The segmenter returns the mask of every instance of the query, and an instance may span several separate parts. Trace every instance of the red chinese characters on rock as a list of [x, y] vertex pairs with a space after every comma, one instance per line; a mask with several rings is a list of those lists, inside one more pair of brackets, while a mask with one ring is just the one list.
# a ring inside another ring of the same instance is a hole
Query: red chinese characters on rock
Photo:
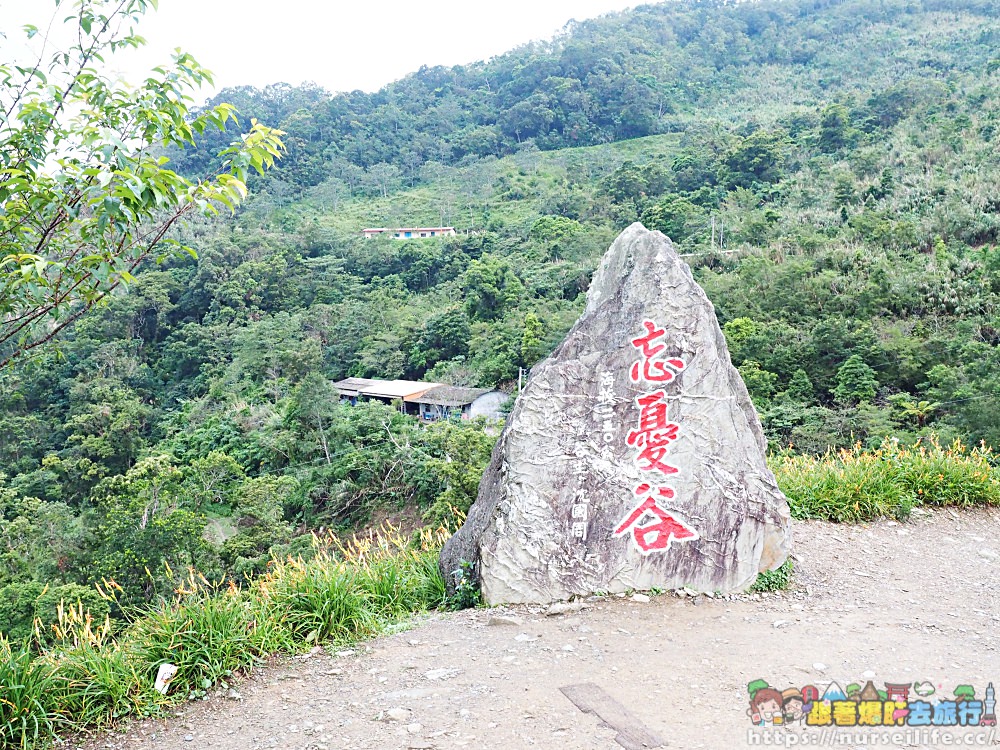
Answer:
[[641, 381], [654, 382], [670, 382], [685, 366], [683, 360], [674, 358], [659, 360], [653, 358], [666, 349], [666, 345], [662, 343], [652, 344], [655, 340], [665, 336], [665, 330], [656, 326], [652, 321], [647, 320], [642, 323], [648, 332], [644, 335], [633, 339], [631, 343], [636, 348], [642, 350], [642, 361], [634, 364], [630, 371], [630, 378], [635, 384]]
[[[634, 542], [642, 554], [648, 554], [652, 552], [666, 550], [672, 541], [683, 541], [697, 539], [698, 533], [676, 516], [665, 511], [657, 505], [657, 496], [669, 499], [674, 498], [674, 491], [667, 487], [652, 487], [645, 483], [636, 488], [636, 494], [641, 496], [646, 495], [645, 499], [631, 511], [614, 532], [614, 536], [622, 536], [631, 530]], [[639, 525], [644, 517], [651, 515], [655, 517], [648, 523]]]
[[679, 425], [667, 421], [666, 408], [666, 395], [664, 391], [659, 390], [636, 399], [640, 409], [638, 429], [630, 431], [627, 437], [627, 444], [640, 450], [635, 459], [640, 469], [644, 471], [658, 471], [665, 474], [677, 474], [679, 469], [663, 462], [670, 444], [678, 438]]
[[[634, 490], [641, 500], [625, 516], [614, 533], [615, 537], [630, 533], [637, 548], [643, 555], [668, 549], [671, 543], [698, 539], [698, 533], [674, 512], [665, 510], [659, 503], [675, 498], [675, 490], [666, 486], [643, 483]], [[661, 389], [637, 397], [636, 402], [640, 412], [637, 427], [627, 434], [627, 444], [638, 451], [634, 458], [640, 471], [657, 473], [667, 476], [678, 474], [680, 469], [665, 461], [672, 443], [677, 440], [680, 433], [680, 425], [667, 420], [667, 393]], [[632, 345], [641, 352], [641, 360], [631, 366], [630, 377], [633, 383], [646, 382], [665, 385], [685, 369], [686, 363], [680, 358], [657, 358], [668, 348], [662, 340], [667, 333], [652, 321], [646, 319], [643, 323], [646, 333], [631, 340]]]

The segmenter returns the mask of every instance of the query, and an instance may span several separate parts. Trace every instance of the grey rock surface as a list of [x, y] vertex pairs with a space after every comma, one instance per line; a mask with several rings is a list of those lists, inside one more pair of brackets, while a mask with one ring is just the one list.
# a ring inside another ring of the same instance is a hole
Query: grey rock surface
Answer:
[[696, 591], [737, 591], [753, 583], [758, 572], [776, 568], [787, 558], [790, 542], [788, 505], [765, 462], [765, 440], [746, 388], [732, 363], [712, 305], [665, 236], [634, 223], [616, 239], [593, 277], [585, 311], [552, 356], [534, 367], [496, 446], [465, 524], [442, 550], [441, 569], [453, 589], [462, 561], [470, 562], [486, 603], [545, 603], [593, 593], [688, 587]]

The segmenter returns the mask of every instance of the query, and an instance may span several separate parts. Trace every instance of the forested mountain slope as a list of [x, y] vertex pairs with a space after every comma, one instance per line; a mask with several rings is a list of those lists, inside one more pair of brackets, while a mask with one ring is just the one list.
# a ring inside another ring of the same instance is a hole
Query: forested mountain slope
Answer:
[[[259, 574], [272, 553], [309, 549], [308, 529], [363, 522], [374, 507], [411, 504], [445, 522], [473, 496], [493, 438], [471, 423], [419, 427], [386, 407], [338, 407], [329, 382], [352, 375], [506, 387], [554, 346], [579, 314], [591, 272], [615, 234], [637, 218], [674, 239], [711, 297], [774, 447], [812, 452], [893, 436], [907, 442], [929, 434], [1000, 443], [999, 276], [1000, 4], [991, 2], [790, 2], [729, 4], [675, 2], [573, 25], [551, 42], [527, 46], [485, 63], [420, 71], [376, 93], [331, 96], [314, 88], [238, 89], [219, 96], [288, 133], [289, 156], [231, 220], [192, 223], [179, 235], [198, 255], [147, 267], [131, 290], [77, 325], [60, 345], [0, 380], [0, 629], [24, 635], [33, 616], [80, 587], [111, 577], [122, 587], [121, 602], [138, 603], [172, 591], [175, 572], [193, 564], [210, 576]], [[441, 240], [361, 239], [363, 226], [454, 224], [460, 236]], [[200, 171], [212, 144], [171, 157], [181, 170]]]
[[[471, 157], [503, 156], [532, 145], [544, 150], [604, 143], [687, 129], [708, 118], [737, 126], [789, 116], [845, 95], [880, 96], [878, 124], [891, 124], [910, 104], [913, 84], [982, 75], [988, 61], [996, 56], [995, 2], [878, 2], [848, 0], [811, 2], [670, 2], [578, 23], [572, 22], [550, 42], [530, 44], [486, 62], [448, 68], [425, 68], [375, 93], [353, 92], [330, 97], [317, 87], [276, 85], [260, 92], [249, 87], [222, 92], [215, 100], [236, 103], [245, 114], [281, 124], [290, 132], [290, 155], [283, 168], [293, 186], [313, 185], [335, 176], [350, 186], [387, 180], [411, 185], [422, 179], [421, 166], [429, 162], [455, 164]], [[176, 162], [199, 173], [205, 168], [204, 154], [219, 150], [208, 148], [186, 154]], [[224, 145], [229, 135], [217, 133], [210, 146]]]

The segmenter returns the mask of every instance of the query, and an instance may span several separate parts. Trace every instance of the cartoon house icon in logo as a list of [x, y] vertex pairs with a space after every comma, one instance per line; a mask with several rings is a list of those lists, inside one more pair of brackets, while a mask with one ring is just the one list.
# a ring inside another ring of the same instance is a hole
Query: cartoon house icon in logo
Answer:
[[891, 701], [908, 702], [908, 696], [910, 688], [910, 684], [894, 684], [886, 683], [886, 700]]

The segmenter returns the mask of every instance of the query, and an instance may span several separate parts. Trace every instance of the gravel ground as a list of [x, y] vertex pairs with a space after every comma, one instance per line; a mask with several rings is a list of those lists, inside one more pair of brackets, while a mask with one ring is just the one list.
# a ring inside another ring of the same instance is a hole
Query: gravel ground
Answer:
[[[794, 524], [795, 579], [793, 589], [777, 594], [714, 598], [669, 593], [649, 598], [594, 598], [581, 609], [554, 616], [537, 606], [429, 614], [410, 623], [408, 628], [348, 651], [315, 653], [272, 662], [233, 691], [183, 706], [170, 720], [135, 722], [107, 735], [67, 740], [61, 746], [91, 750], [189, 750], [206, 747], [224, 750], [347, 750], [407, 748], [617, 748], [614, 731], [575, 707], [559, 690], [574, 683], [594, 683], [665, 740], [668, 747], [727, 750], [754, 745], [747, 709], [747, 683], [759, 677], [778, 687], [823, 683], [929, 681], [946, 691], [967, 682], [982, 690], [989, 680], [1000, 687], [1000, 654], [996, 637], [1000, 623], [1000, 510], [921, 512], [905, 524], [888, 521], [851, 527], [808, 521]], [[820, 728], [771, 730], [792, 733], [801, 745], [819, 739]], [[928, 747], [928, 736], [910, 736], [895, 746]], [[975, 741], [1000, 746], [1000, 735]], [[839, 747], [866, 746], [837, 738]]]

